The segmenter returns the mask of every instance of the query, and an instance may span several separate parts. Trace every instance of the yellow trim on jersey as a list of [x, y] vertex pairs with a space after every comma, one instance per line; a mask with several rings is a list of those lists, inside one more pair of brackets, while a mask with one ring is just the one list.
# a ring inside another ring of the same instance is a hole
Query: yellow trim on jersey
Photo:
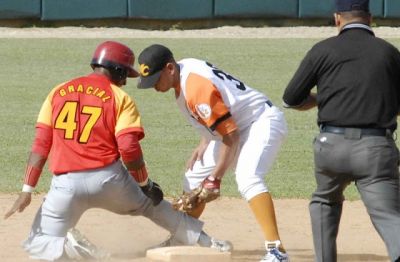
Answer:
[[115, 97], [116, 109], [117, 110], [116, 115], [116, 119], [115, 136], [119, 132], [124, 129], [131, 128], [142, 128], [140, 115], [138, 110], [134, 102], [128, 94], [123, 90], [115, 85], [111, 85], [111, 87]]
[[54, 94], [61, 86], [65, 84], [66, 83], [63, 83], [53, 88], [48, 95], [43, 103], [41, 108], [37, 119], [37, 123], [41, 123], [46, 125], [52, 127], [52, 100], [54, 96]]

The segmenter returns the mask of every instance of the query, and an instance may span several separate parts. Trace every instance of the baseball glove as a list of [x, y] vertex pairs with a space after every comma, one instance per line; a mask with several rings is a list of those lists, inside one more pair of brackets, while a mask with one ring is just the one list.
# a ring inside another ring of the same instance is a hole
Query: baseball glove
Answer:
[[198, 187], [189, 192], [184, 192], [180, 197], [173, 200], [172, 205], [174, 209], [184, 212], [190, 212], [194, 210], [198, 205], [202, 203], [206, 203], [214, 200], [220, 196], [220, 186], [221, 180], [215, 178], [209, 175]]

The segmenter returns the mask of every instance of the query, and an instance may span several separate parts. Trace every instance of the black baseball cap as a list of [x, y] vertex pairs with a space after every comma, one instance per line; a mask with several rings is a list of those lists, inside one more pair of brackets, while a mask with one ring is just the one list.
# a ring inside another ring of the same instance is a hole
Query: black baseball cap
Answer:
[[173, 59], [173, 55], [171, 51], [166, 47], [162, 45], [158, 44], [154, 44], [144, 49], [139, 55], [138, 60], [140, 71], [139, 70], [140, 76], [139, 81], [137, 87], [141, 89], [152, 88], [157, 82], [165, 65]]
[[336, 12], [340, 12], [357, 11], [362, 11], [369, 12], [369, 0], [335, 0], [336, 10]]

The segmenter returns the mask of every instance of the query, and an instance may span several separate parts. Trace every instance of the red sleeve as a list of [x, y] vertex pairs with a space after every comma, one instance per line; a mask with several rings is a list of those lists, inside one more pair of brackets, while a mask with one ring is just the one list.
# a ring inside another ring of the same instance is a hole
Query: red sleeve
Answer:
[[34, 188], [37, 184], [40, 176], [42, 172], [42, 168], [39, 168], [28, 164], [26, 168], [25, 173], [24, 184], [27, 185], [28, 185]]
[[139, 136], [135, 133], [129, 132], [131, 133], [124, 133], [118, 136], [117, 137], [117, 141], [119, 152], [120, 150], [121, 157], [124, 163], [134, 162], [141, 159], [142, 157], [142, 152], [141, 147], [139, 143], [140, 136]]
[[39, 123], [36, 126], [36, 133], [34, 141], [32, 147], [32, 152], [36, 153], [44, 157], [45, 158], [47, 158], [51, 149], [52, 143], [52, 128], [49, 126]]
[[32, 146], [32, 151], [29, 157], [27, 166], [25, 172], [24, 184], [33, 187], [35, 187], [37, 183], [42, 172], [42, 169], [45, 163], [51, 149], [52, 145], [52, 128], [44, 124], [38, 123], [36, 126], [36, 132], [34, 140]]
[[143, 132], [137, 133], [129, 132], [131, 133], [125, 133], [117, 136], [117, 142], [121, 157], [130, 174], [136, 181], [140, 186], [146, 185], [148, 180], [148, 175], [144, 160], [143, 161], [143, 156], [141, 148], [139, 141], [142, 137]]
[[142, 127], [134, 127], [132, 128], [127, 128], [123, 129], [120, 131], [116, 133], [116, 137], [118, 138], [118, 137], [127, 133], [133, 133], [137, 136], [139, 141], [144, 138], [145, 134], [144, 135], [144, 131]]

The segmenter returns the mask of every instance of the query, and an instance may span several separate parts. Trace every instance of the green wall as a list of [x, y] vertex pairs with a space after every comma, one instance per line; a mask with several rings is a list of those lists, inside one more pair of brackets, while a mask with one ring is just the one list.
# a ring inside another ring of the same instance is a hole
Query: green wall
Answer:
[[141, 18], [164, 19], [191, 19], [208, 18], [212, 18], [213, 12], [213, 1], [207, 0], [128, 0], [129, 18]]
[[[299, 0], [299, 18], [331, 18], [334, 11], [335, 11], [334, 0]], [[370, 0], [370, 10], [373, 16], [375, 17], [384, 18], [384, 0]], [[399, 0], [392, 0], [396, 1], [400, 2]]]
[[287, 18], [297, 18], [298, 14], [298, 0], [234, 0], [215, 0], [214, 16], [219, 17], [269, 17], [274, 18], [278, 17]]
[[41, 18], [41, 0], [0, 0], [0, 19], [9, 19], [30, 18]]
[[384, 10], [385, 14], [385, 17], [390, 18], [399, 18], [400, 16], [400, 0], [385, 0]]
[[[128, 16], [127, 7], [127, 0], [42, 0], [42, 11], [41, 20], [63, 20], [84, 19], [107, 18], [124, 18]], [[21, 1], [19, 0], [13, 0], [16, 1]]]
[[[302, 18], [311, 19], [316, 18], [331, 19], [334, 11], [334, 0], [0, 0], [0, 19], [19, 19], [24, 18], [46, 20], [72, 20], [112, 18], [135, 19], [166, 19], [171, 20], [194, 19], [233, 18]], [[374, 17], [394, 19], [400, 18], [400, 0], [370, 0], [370, 9]]]

